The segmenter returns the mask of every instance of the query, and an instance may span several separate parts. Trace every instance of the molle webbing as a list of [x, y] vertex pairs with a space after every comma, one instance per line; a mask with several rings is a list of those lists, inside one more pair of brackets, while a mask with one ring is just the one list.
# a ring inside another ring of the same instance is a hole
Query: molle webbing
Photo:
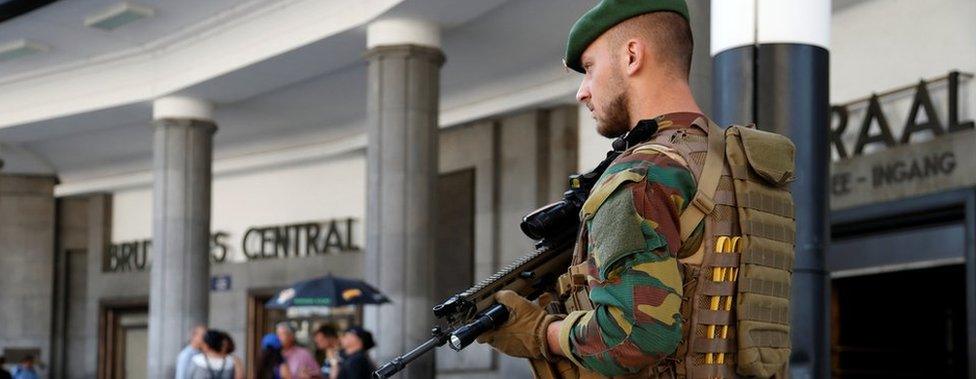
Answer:
[[[699, 294], [707, 296], [732, 296], [735, 292], [735, 287], [733, 282], [725, 280], [721, 280], [721, 276], [716, 280], [707, 280], [702, 283], [699, 289]], [[722, 270], [722, 267], [710, 266], [715, 269]]]
[[795, 225], [793, 203], [788, 184], [793, 178], [793, 144], [785, 137], [748, 128], [733, 126], [726, 131], [726, 157], [732, 175], [741, 232], [742, 256], [736, 296], [737, 332], [737, 372], [742, 375], [768, 378], [785, 372], [790, 353], [790, 292], [792, 265], [794, 261]]
[[740, 207], [755, 209], [763, 212], [780, 215], [787, 217], [793, 217], [793, 204], [788, 193], [771, 193], [759, 191], [750, 191], [743, 194], [742, 198], [737, 201]]
[[[793, 219], [783, 216], [771, 216], [771, 214], [766, 212], [751, 212], [748, 208], [740, 209], [740, 223], [742, 234], [792, 244], [795, 240], [795, 226], [789, 222]], [[750, 218], [743, 217], [744, 213], [752, 217]]]
[[[789, 322], [790, 279], [794, 258], [795, 227], [793, 202], [787, 184], [793, 177], [793, 147], [787, 138], [745, 127], [733, 126], [724, 131], [705, 119], [698, 119], [693, 127], [662, 131], [651, 141], [678, 154], [687, 162], [698, 183], [696, 195], [680, 217], [682, 247], [678, 259], [684, 267], [684, 303], [682, 309], [684, 340], [677, 350], [677, 376], [696, 378], [779, 377], [786, 373], [790, 349]], [[697, 247], [693, 254], [680, 254]], [[697, 227], [704, 221], [704, 228]]]
[[[691, 203], [680, 216], [681, 237], [683, 244], [679, 257], [684, 267], [684, 294], [682, 312], [684, 338], [676, 353], [678, 377], [703, 378], [735, 378], [736, 342], [736, 317], [733, 305], [736, 292], [736, 278], [741, 260], [737, 235], [739, 231], [736, 197], [731, 173], [725, 163], [724, 132], [706, 119], [700, 118], [690, 127], [663, 131], [652, 142], [676, 152], [684, 158], [698, 183], [697, 191]], [[700, 237], [692, 238], [696, 231], [701, 230]], [[704, 220], [705, 228], [697, 228]], [[693, 254], [681, 254], [689, 249]]]
[[775, 246], [780, 244], [773, 241], [753, 241], [753, 243], [749, 248], [742, 252], [742, 264], [749, 264], [790, 271], [792, 269], [795, 258], [790, 246]]
[[771, 303], [766, 305], [752, 304], [745, 305], [741, 304], [738, 306], [739, 320], [745, 320], [779, 324], [789, 325], [790, 318], [788, 304], [785, 306], [781, 304], [774, 305]]
[[780, 281], [772, 281], [755, 278], [740, 278], [738, 291], [744, 293], [756, 293], [762, 295], [784, 298], [789, 298], [790, 288], [789, 283], [785, 283]]

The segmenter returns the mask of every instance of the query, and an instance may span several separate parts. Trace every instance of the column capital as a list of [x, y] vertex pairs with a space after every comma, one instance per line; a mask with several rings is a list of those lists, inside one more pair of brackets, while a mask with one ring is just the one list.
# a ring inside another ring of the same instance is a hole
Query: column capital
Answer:
[[364, 57], [366, 60], [370, 61], [378, 57], [388, 58], [393, 57], [403, 58], [410, 57], [427, 56], [438, 68], [444, 63], [445, 59], [443, 52], [437, 48], [410, 44], [400, 45], [378, 46], [368, 50]]
[[813, 45], [829, 50], [831, 12], [831, 1], [825, 0], [791, 1], [769, 0], [711, 0], [710, 19], [710, 55], [715, 56], [724, 51], [745, 46], [762, 44], [785, 43]]
[[391, 18], [372, 22], [367, 27], [367, 48], [371, 49], [382, 46], [409, 45], [416, 45], [440, 49], [441, 45], [440, 28], [438, 24], [424, 20], [404, 18]]
[[211, 102], [201, 99], [189, 97], [175, 96], [168, 96], [154, 100], [153, 105], [153, 120], [170, 119], [190, 119], [204, 121], [213, 121], [213, 113], [214, 107]]

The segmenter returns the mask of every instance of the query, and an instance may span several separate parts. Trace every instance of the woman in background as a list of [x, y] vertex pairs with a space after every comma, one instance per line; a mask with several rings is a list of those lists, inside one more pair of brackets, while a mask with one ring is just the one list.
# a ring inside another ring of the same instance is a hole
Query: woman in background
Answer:
[[286, 362], [281, 353], [281, 343], [275, 333], [268, 333], [262, 339], [260, 356], [258, 368], [258, 379], [292, 379]]
[[231, 336], [225, 332], [221, 332], [224, 339], [222, 346], [222, 353], [233, 361], [235, 368], [234, 379], [245, 379], [244, 366], [241, 359], [237, 355], [233, 354], [236, 349], [236, 346]]
[[187, 373], [187, 379], [235, 379], [236, 372], [242, 369], [224, 352], [227, 338], [225, 333], [221, 331], [211, 329], [206, 332], [203, 338], [204, 342], [203, 351], [192, 358], [190, 366]]

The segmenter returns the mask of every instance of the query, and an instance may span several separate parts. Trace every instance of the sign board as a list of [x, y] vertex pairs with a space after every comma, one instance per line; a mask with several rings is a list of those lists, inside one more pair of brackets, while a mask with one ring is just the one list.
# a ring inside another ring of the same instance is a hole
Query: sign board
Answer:
[[971, 130], [920, 143], [898, 146], [868, 155], [833, 162], [830, 179], [831, 209], [841, 209], [871, 203], [887, 201], [976, 185], [976, 131]]
[[[231, 246], [238, 246], [247, 261], [279, 259], [350, 252], [361, 252], [362, 248], [354, 242], [353, 230], [358, 219], [350, 218], [267, 226], [256, 226], [249, 228], [236, 245], [231, 245], [229, 232], [216, 232], [210, 235], [210, 260], [214, 263], [226, 263]], [[151, 264], [152, 250], [152, 239], [143, 239], [134, 241], [116, 242], [107, 247], [103, 253], [102, 272], [146, 271]]]
[[943, 78], [930, 80], [845, 104], [835, 105], [831, 107], [832, 123], [829, 136], [833, 159], [830, 172], [830, 209], [835, 210], [916, 196], [976, 185], [976, 124], [972, 119], [966, 90], [972, 87], [971, 75], [953, 71]]
[[218, 292], [230, 291], [232, 288], [232, 279], [230, 275], [215, 275], [210, 278], [210, 283], [211, 291]]

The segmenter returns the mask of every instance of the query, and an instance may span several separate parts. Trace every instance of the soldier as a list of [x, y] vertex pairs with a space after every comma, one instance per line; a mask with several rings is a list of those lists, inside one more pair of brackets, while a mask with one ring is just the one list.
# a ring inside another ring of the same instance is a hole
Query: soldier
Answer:
[[[680, 217], [695, 197], [707, 138], [708, 122], [691, 94], [689, 79], [693, 43], [687, 7], [683, 0], [604, 0], [577, 20], [570, 33], [565, 58], [566, 67], [584, 74], [576, 99], [590, 109], [598, 132], [609, 139], [640, 132], [644, 139], [626, 147], [594, 187], [580, 214], [583, 224], [576, 246], [571, 271], [560, 280], [560, 293], [565, 301], [565, 314], [548, 314], [541, 307], [510, 291], [498, 292], [495, 300], [509, 308], [510, 318], [504, 326], [479, 338], [507, 355], [529, 358], [537, 377], [627, 376], [654, 377], [691, 376], [681, 367], [678, 349], [689, 333], [682, 327], [683, 289], [687, 284], [680, 259], [694, 255], [703, 240], [699, 216], [683, 237]], [[674, 148], [686, 142], [696, 145], [690, 149]]]

